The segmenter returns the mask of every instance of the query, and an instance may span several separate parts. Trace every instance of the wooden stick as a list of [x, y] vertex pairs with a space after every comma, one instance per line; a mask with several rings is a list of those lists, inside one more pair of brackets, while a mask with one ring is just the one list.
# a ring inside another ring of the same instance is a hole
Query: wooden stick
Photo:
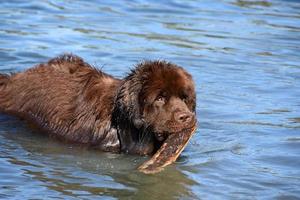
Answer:
[[165, 166], [172, 164], [178, 157], [186, 146], [196, 129], [196, 126], [191, 129], [185, 130], [181, 132], [177, 133], [174, 133], [169, 136], [160, 148], [153, 156], [152, 158], [142, 164], [142, 165], [137, 169], [146, 174], [152, 174], [157, 173], [163, 170]]

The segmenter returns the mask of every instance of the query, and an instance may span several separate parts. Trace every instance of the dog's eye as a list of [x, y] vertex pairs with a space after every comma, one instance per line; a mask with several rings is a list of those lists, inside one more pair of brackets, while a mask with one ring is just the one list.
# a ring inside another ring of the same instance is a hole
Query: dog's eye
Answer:
[[162, 96], [158, 96], [156, 99], [157, 102], [165, 102], [165, 97]]
[[183, 95], [182, 93], [181, 98], [183, 101], [187, 101], [188, 99], [188, 95], [184, 94]]

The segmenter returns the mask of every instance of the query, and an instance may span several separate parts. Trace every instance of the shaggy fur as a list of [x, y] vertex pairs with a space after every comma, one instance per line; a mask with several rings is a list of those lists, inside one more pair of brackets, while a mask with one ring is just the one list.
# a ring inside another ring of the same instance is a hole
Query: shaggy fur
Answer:
[[8, 75], [0, 74], [0, 112], [12, 114], [27, 119], [52, 136], [68, 141], [84, 144], [98, 148], [104, 151], [123, 152], [138, 154], [153, 154], [168, 135], [177, 132], [195, 125], [195, 95], [194, 86], [191, 76], [182, 68], [170, 63], [162, 61], [150, 61], [139, 64], [128, 76], [121, 80], [113, 77], [92, 67], [77, 56], [71, 55], [64, 55], [34, 67], [24, 72]]

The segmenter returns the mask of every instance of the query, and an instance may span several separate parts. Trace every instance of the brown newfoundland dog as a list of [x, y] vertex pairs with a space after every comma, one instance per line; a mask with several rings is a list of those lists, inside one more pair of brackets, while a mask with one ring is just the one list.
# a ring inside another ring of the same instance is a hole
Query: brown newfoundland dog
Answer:
[[88, 145], [106, 151], [145, 155], [155, 153], [169, 134], [173, 134], [195, 126], [196, 121], [195, 114], [195, 105], [196, 101], [194, 85], [192, 78], [183, 68], [165, 61], [149, 61], [138, 64], [124, 79], [118, 79], [96, 69], [75, 55], [64, 55], [34, 67], [24, 72], [10, 75], [0, 74], [0, 112], [16, 115], [31, 122], [52, 136], [68, 141]]

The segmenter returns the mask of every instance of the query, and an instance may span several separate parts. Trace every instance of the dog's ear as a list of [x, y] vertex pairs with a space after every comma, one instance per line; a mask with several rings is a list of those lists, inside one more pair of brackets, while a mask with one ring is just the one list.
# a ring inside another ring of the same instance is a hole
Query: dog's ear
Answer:
[[132, 122], [135, 127], [139, 129], [140, 128], [144, 125], [144, 120], [142, 119], [139, 101], [139, 95], [142, 89], [142, 83], [140, 79], [134, 74], [132, 74], [125, 78], [122, 84], [119, 89], [116, 100], [116, 104], [121, 112], [121, 113], [125, 114], [125, 116], [121, 116], [126, 118]]

